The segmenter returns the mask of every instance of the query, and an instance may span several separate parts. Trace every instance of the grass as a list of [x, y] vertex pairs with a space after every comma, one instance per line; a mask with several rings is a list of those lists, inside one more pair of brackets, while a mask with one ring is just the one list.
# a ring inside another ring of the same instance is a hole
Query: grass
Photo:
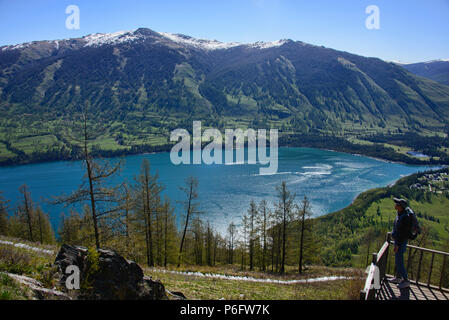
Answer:
[[[449, 236], [448, 230], [449, 228], [449, 216], [448, 212], [449, 204], [449, 199], [442, 195], [431, 194], [430, 202], [424, 201], [418, 202], [414, 200], [411, 200], [409, 206], [413, 209], [415, 213], [421, 212], [423, 214], [425, 213], [439, 219], [439, 222], [427, 220], [423, 218], [419, 218], [419, 222], [433, 232], [433, 238], [436, 239], [433, 244], [433, 248], [441, 248], [446, 243]], [[391, 221], [391, 226], [396, 214], [391, 199], [386, 198], [379, 201], [372, 203], [366, 212], [366, 216], [370, 216], [374, 218], [375, 221]], [[380, 217], [377, 214], [377, 210], [378, 206], [381, 213]]]
[[25, 287], [21, 286], [16, 282], [8, 276], [6, 274], [0, 273], [0, 300], [27, 300], [31, 299], [32, 295], [31, 291]]
[[[309, 283], [291, 284], [279, 284], [275, 283], [217, 279], [212, 278], [169, 273], [159, 270], [144, 268], [144, 273], [160, 280], [168, 290], [182, 292], [188, 299], [197, 300], [223, 299], [244, 300], [329, 300], [358, 299], [359, 292], [363, 285], [363, 273], [360, 269], [346, 268], [334, 268], [318, 266], [309, 266], [303, 275], [299, 276], [295, 266], [287, 266], [285, 275], [281, 275], [258, 271], [241, 270], [239, 265], [222, 265], [214, 267], [202, 266], [183, 266], [179, 268], [172, 267], [168, 270], [176, 271], [209, 273], [267, 279], [286, 280], [312, 278], [327, 276], [347, 276], [355, 279]], [[10, 245], [0, 244], [0, 272], [6, 272], [25, 275], [36, 279], [42, 283], [45, 287], [50, 288], [54, 286], [56, 269], [53, 267], [54, 255], [47, 255]], [[0, 299], [14, 300], [31, 299], [32, 295], [27, 288], [21, 286], [4, 274], [0, 276]], [[1, 237], [2, 240], [20, 242], [47, 249], [57, 250], [56, 246], [42, 246], [22, 240]]]
[[[93, 143], [104, 152], [124, 152], [135, 146], [140, 146], [144, 145], [153, 147], [166, 145], [169, 141], [170, 131], [181, 126], [185, 127], [186, 114], [181, 112], [151, 109], [147, 110], [139, 108], [127, 113], [125, 119], [106, 120], [101, 123], [109, 128], [106, 133]], [[32, 119], [25, 111], [27, 110], [18, 111], [10, 117], [0, 120], [0, 139], [10, 142], [12, 147], [24, 152], [29, 158], [34, 151], [43, 152], [60, 148], [64, 146], [66, 150], [70, 150], [70, 146], [65, 144], [64, 139], [58, 140], [58, 133], [64, 136], [64, 132], [67, 126], [58, 116], [54, 117], [46, 114]], [[363, 136], [380, 133], [387, 134], [390, 129], [393, 133], [396, 129], [388, 124], [383, 128], [379, 127], [373, 119], [367, 119], [365, 123], [349, 120], [345, 121], [337, 119], [333, 113], [329, 112], [326, 116], [338, 122], [338, 126], [319, 129], [321, 133], [333, 134], [344, 137], [348, 137], [351, 142], [363, 145], [369, 145], [373, 143], [364, 140]], [[253, 115], [244, 115], [237, 117], [224, 115], [219, 117], [219, 128], [247, 128], [257, 126]], [[290, 118], [283, 119], [275, 116], [263, 119], [263, 126], [281, 129], [280, 136], [298, 129], [290, 123]], [[190, 65], [178, 65], [175, 78], [186, 83], [188, 89], [196, 95], [198, 90], [196, 80], [192, 78]], [[254, 100], [239, 93], [228, 95], [228, 99], [250, 108], [254, 107]], [[15, 150], [8, 150], [5, 145], [0, 143], [0, 162], [16, 157]], [[385, 144], [385, 146], [391, 147], [399, 153], [412, 157], [405, 153], [411, 149], [407, 147], [400, 147], [390, 144]], [[273, 105], [271, 110], [280, 111], [286, 111], [282, 105]], [[203, 116], [203, 127], [216, 126], [216, 124], [205, 121]], [[123, 145], [119, 145], [117, 137], [119, 133], [123, 137]], [[191, 132], [190, 124], [185, 128]], [[20, 121], [15, 118], [20, 113]], [[429, 160], [425, 158], [418, 158], [424, 161]], [[24, 162], [30, 160], [18, 160]]]
[[55, 276], [57, 269], [53, 264], [57, 251], [56, 246], [44, 245], [19, 239], [12, 238], [8, 237], [0, 236], [0, 239], [20, 243], [24, 243], [36, 247], [53, 250], [55, 254], [51, 255], [33, 251], [28, 249], [18, 247], [8, 244], [0, 244], [0, 300], [26, 300], [33, 299], [34, 295], [30, 289], [23, 285], [19, 284], [4, 273], [10, 273], [27, 276], [35, 279], [42, 283], [47, 288], [53, 288], [57, 282]]
[[[413, 149], [409, 147], [405, 146], [399, 146], [394, 144], [384, 143], [383, 144], [384, 147], [391, 148], [397, 152], [397, 153], [405, 155], [411, 158], [415, 158], [417, 157], [415, 157], [408, 154], [407, 152], [412, 151], [413, 151]], [[347, 139], [352, 143], [362, 145], [373, 145], [374, 143], [370, 141], [365, 140], [351, 137]], [[421, 158], [417, 158], [423, 161], [426, 161], [430, 159], [429, 157], [419, 157]]]
[[24, 239], [7, 236], [0, 235], [0, 240], [8, 241], [17, 243], [21, 243], [26, 244], [30, 246], [36, 247], [41, 249], [50, 250], [54, 251], [55, 253], [59, 251], [59, 246], [55, 244], [42, 244], [38, 242], [32, 242]]
[[[56, 256], [56, 249], [54, 255], [45, 254], [33, 251], [28, 249], [16, 247], [9, 244], [0, 244], [0, 272], [5, 272], [30, 276], [45, 282], [48, 277], [47, 273], [51, 272], [53, 263]], [[47, 249], [55, 246], [40, 246], [35, 243], [31, 243], [23, 240], [1, 237], [0, 239], [16, 242], [25, 243], [33, 246]]]
[[[168, 270], [188, 272], [196, 272], [267, 279], [286, 280], [314, 278], [326, 276], [344, 276], [354, 278], [350, 280], [340, 280], [310, 283], [290, 284], [283, 284], [234, 280], [228, 280], [169, 273], [143, 267], [145, 274], [161, 280], [167, 290], [183, 292], [188, 298], [194, 300], [211, 299], [254, 300], [252, 299], [269, 300], [329, 300], [358, 299], [358, 293], [363, 284], [363, 274], [360, 269], [346, 268], [334, 268], [318, 266], [309, 266], [303, 275], [298, 275], [296, 266], [287, 266], [285, 275], [273, 274], [268, 272], [241, 270], [240, 265], [220, 265], [215, 267], [203, 266], [182, 266], [178, 268], [172, 267]], [[44, 254], [6, 244], [0, 244], [0, 272], [5, 272], [25, 275], [37, 279], [46, 287], [51, 288], [56, 284], [54, 276], [57, 270], [53, 267], [55, 255]], [[30, 295], [27, 289], [20, 286], [4, 274], [0, 279], [0, 299], [30, 299]], [[50, 249], [57, 253], [57, 245], [41, 245], [20, 239], [14, 239], [7, 237], [0, 237], [0, 239], [27, 244], [45, 249]]]
[[15, 156], [15, 154], [7, 149], [5, 144], [4, 144], [0, 142], [0, 160], [9, 158]]
[[46, 135], [27, 137], [19, 137], [15, 140], [13, 140], [12, 145], [13, 147], [23, 151], [26, 153], [31, 153], [35, 151], [39, 151], [46, 148], [49, 146], [59, 145], [57, 138], [53, 135], [48, 134]]
[[210, 273], [226, 275], [243, 276], [258, 278], [267, 278], [281, 280], [286, 280], [335, 275], [346, 275], [355, 279], [289, 284], [281, 284], [265, 282], [256, 282], [236, 280], [229, 280], [162, 272], [151, 269], [144, 269], [145, 274], [150, 275], [155, 279], [161, 280], [167, 290], [181, 292], [190, 300], [215, 300], [219, 299], [234, 300], [337, 300], [358, 299], [360, 291], [364, 284], [362, 279], [363, 275], [359, 269], [312, 267], [301, 277], [294, 273], [295, 267], [288, 268], [286, 275], [282, 276], [259, 272], [240, 271], [238, 266], [222, 266], [214, 267], [194, 266], [187, 268], [171, 268], [167, 270], [182, 271], [198, 271], [204, 273]]

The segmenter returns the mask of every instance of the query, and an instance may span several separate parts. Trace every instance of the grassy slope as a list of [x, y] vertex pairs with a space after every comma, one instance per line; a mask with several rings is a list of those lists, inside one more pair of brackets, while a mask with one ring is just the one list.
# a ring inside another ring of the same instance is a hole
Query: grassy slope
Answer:
[[[367, 237], [370, 230], [374, 233], [370, 246], [370, 253], [377, 251], [385, 240], [386, 234], [392, 229], [395, 212], [392, 197], [405, 197], [409, 199], [411, 208], [417, 213], [428, 214], [440, 220], [438, 222], [423, 218], [418, 218], [419, 222], [429, 233], [425, 241], [425, 247], [444, 251], [448, 251], [449, 237], [449, 200], [446, 195], [433, 193], [425, 195], [425, 191], [416, 191], [423, 193], [419, 200], [409, 191], [408, 186], [419, 181], [419, 173], [398, 180], [394, 186], [369, 190], [361, 194], [347, 207], [339, 211], [320, 217], [316, 219], [316, 233], [322, 244], [321, 256], [328, 256], [326, 263], [330, 265], [341, 265], [359, 267], [365, 267], [368, 247]], [[422, 235], [415, 240], [410, 244], [418, 244], [422, 239]], [[379, 207], [380, 215], [376, 212]], [[334, 260], [339, 257], [339, 261]]]
[[223, 298], [227, 300], [333, 300], [358, 299], [359, 290], [363, 287], [361, 280], [338, 280], [326, 282], [320, 282], [304, 284], [287, 284], [261, 283], [246, 281], [231, 280], [211, 279], [200, 277], [169, 274], [160, 272], [151, 272], [150, 274], [155, 278], [160, 279], [168, 290], [182, 292], [188, 299], [199, 300], [214, 300]]
[[[72, 146], [66, 142], [71, 140], [61, 129], [56, 127], [61, 124], [52, 122], [44, 123], [29, 123], [20, 128], [4, 130], [3, 126], [7, 125], [0, 122], [0, 162], [15, 159], [13, 164], [21, 164], [38, 161], [43, 161], [63, 160], [71, 157], [66, 154], [72, 150]], [[105, 156], [109, 154], [118, 155], [129, 153], [132, 147], [143, 147], [140, 152], [152, 152], [154, 147], [166, 149], [170, 143], [169, 138], [170, 127], [185, 127], [191, 132], [191, 126], [186, 126], [178, 122], [174, 117], [170, 119], [169, 128], [162, 123], [160, 128], [143, 122], [132, 125], [125, 123], [114, 122], [103, 135], [91, 143]], [[424, 163], [430, 158], [417, 158], [409, 155], [405, 152], [414, 150], [410, 147], [384, 143], [383, 147], [392, 148], [390, 154], [395, 153], [411, 160], [419, 160]], [[370, 146], [374, 143], [362, 139], [352, 138], [358, 131], [353, 127], [348, 127], [338, 132], [339, 137], [348, 136], [347, 140], [355, 145], [363, 145]], [[288, 136], [294, 131], [287, 120], [269, 121], [264, 126], [280, 129], [279, 137]], [[251, 123], [250, 119], [245, 120], [229, 118], [224, 118], [226, 128], [254, 128], [258, 125]], [[368, 131], [372, 134], [382, 133], [387, 134], [385, 130], [378, 128]], [[321, 134], [336, 134], [336, 132], [329, 132], [321, 129]], [[359, 134], [368, 132], [362, 125]], [[50, 153], [53, 155], [40, 157], [42, 153]], [[325, 148], [331, 149], [336, 146], [328, 144]], [[211, 126], [203, 123], [203, 129]], [[449, 157], [449, 150], [441, 149], [446, 153]], [[318, 145], [310, 147], [324, 147]], [[20, 161], [15, 158], [21, 156]], [[440, 158], [434, 157], [435, 161]], [[62, 148], [66, 153], [61, 152]], [[10, 144], [8, 148], [6, 142]]]
[[[417, 212], [426, 213], [439, 219], [439, 222], [423, 219], [425, 218], [419, 218], [420, 223], [431, 230], [433, 239], [435, 239], [432, 244], [435, 247], [441, 248], [449, 237], [448, 231], [446, 229], [449, 225], [449, 199], [443, 196], [436, 195], [432, 195], [430, 202], [424, 201], [419, 202], [415, 200], [410, 201], [410, 206], [416, 214]], [[372, 203], [366, 212], [366, 216], [371, 217], [379, 223], [381, 219], [389, 221], [393, 221], [396, 214], [393, 207], [391, 199], [386, 198], [379, 201]], [[382, 216], [377, 216], [377, 207], [379, 207]]]
[[[0, 240], [4, 240], [19, 243], [24, 243], [31, 246], [54, 251], [54, 255], [45, 254], [39, 253], [23, 248], [16, 247], [8, 244], [4, 244], [0, 243], [0, 272], [7, 272], [26, 276], [39, 280], [46, 288], [52, 288], [56, 282], [53, 278], [55, 270], [52, 266], [56, 256], [57, 250], [57, 246], [43, 245], [19, 239], [0, 236]], [[33, 299], [34, 295], [27, 287], [20, 285], [4, 274], [0, 274], [0, 300], [26, 300]]]
[[329, 300], [358, 299], [360, 290], [363, 284], [363, 274], [361, 270], [349, 268], [331, 268], [319, 266], [311, 266], [302, 276], [298, 275], [295, 267], [286, 266], [286, 274], [282, 275], [253, 271], [241, 270], [240, 266], [221, 265], [212, 267], [202, 266], [195, 266], [176, 268], [170, 266], [167, 270], [208, 273], [232, 276], [249, 277], [258, 279], [291, 280], [322, 277], [327, 276], [346, 276], [354, 279], [304, 283], [286, 284], [281, 284], [265, 282], [255, 282], [249, 281], [217, 279], [198, 276], [189, 276], [181, 274], [166, 273], [161, 270], [144, 268], [145, 273], [162, 281], [167, 289], [171, 291], [180, 291], [190, 299], [202, 299], [251, 300], [257, 299], [262, 300]]
[[[282, 276], [259, 272], [242, 270], [237, 266], [218, 266], [214, 267], [192, 266], [177, 268], [169, 267], [169, 270], [221, 274], [226, 275], [283, 280], [310, 278], [333, 275], [343, 275], [357, 278], [353, 280], [342, 280], [303, 284], [283, 284], [215, 279], [162, 272], [164, 271], [144, 268], [146, 274], [161, 280], [168, 290], [182, 292], [190, 299], [342, 299], [356, 299], [362, 285], [361, 272], [366, 265], [367, 247], [365, 237], [370, 227], [377, 233], [371, 244], [371, 252], [377, 251], [384, 241], [385, 233], [391, 229], [395, 214], [391, 199], [392, 195], [402, 196], [410, 184], [419, 181], [419, 173], [400, 179], [395, 186], [370, 190], [359, 195], [353, 204], [342, 210], [316, 219], [317, 223], [316, 234], [321, 243], [323, 249], [335, 252], [346, 249], [357, 243], [356, 250], [351, 252], [349, 261], [338, 261], [342, 265], [351, 265], [362, 269], [311, 266], [302, 277], [297, 274], [295, 267], [288, 267], [286, 275]], [[449, 240], [449, 198], [441, 194], [432, 194], [419, 200], [411, 199], [410, 204], [414, 211], [429, 215], [439, 221], [421, 218], [420, 223], [429, 230], [429, 240], [425, 247], [444, 250]], [[43, 282], [50, 283], [49, 276], [54, 256], [43, 256], [27, 250], [0, 244], [0, 271], [4, 271], [22, 274], [34, 277]], [[16, 288], [5, 279], [0, 279], [0, 296], [7, 298], [27, 298], [26, 294]], [[57, 247], [52, 245], [51, 249], [57, 252]]]
[[[144, 268], [145, 274], [150, 275], [155, 279], [160, 279], [166, 288], [171, 291], [179, 291], [184, 293], [188, 299], [196, 300], [205, 299], [260, 299], [265, 300], [282, 299], [302, 299], [309, 300], [320, 299], [357, 299], [359, 291], [363, 284], [361, 271], [356, 269], [316, 267], [310, 268], [303, 277], [299, 277], [295, 272], [295, 268], [288, 269], [285, 276], [272, 275], [260, 272], [241, 271], [238, 266], [218, 266], [214, 267], [196, 266], [189, 266], [182, 269], [169, 267], [170, 270], [210, 273], [258, 278], [285, 280], [326, 276], [341, 276], [354, 277], [354, 280], [339, 280], [326, 282], [293, 284], [280, 284], [255, 282], [235, 280], [220, 280], [203, 277], [180, 275]], [[38, 254], [32, 251], [0, 243], [0, 272], [7, 272], [25, 275], [39, 280], [47, 287], [51, 288], [54, 284], [52, 264], [56, 256]], [[8, 277], [0, 275], [0, 299], [17, 300], [31, 299], [32, 295], [28, 289], [17, 284]], [[42, 246], [19, 239], [1, 237], [2, 240], [25, 243], [37, 247], [58, 251], [58, 246]]]

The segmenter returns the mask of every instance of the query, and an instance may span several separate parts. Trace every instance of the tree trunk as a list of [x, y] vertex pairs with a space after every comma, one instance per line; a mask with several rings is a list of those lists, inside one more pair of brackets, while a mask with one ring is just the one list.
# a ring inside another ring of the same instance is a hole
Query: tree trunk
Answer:
[[281, 267], [280, 272], [282, 275], [285, 271], [285, 259], [286, 241], [286, 212], [284, 207], [283, 223], [282, 240], [282, 254], [281, 259], [282, 257], [281, 263]]
[[149, 185], [148, 187], [149, 182], [148, 171], [145, 171], [145, 176], [144, 174], [145, 180], [145, 192], [147, 212], [147, 224], [148, 232], [149, 252], [149, 266], [154, 266], [153, 248], [152, 233], [152, 228], [151, 211], [150, 196]]
[[148, 230], [147, 226], [148, 226], [146, 210], [146, 205], [144, 188], [142, 188], [142, 192], [143, 208], [143, 214], [145, 229], [145, 237], [146, 249], [147, 265], [150, 266], [150, 246], [149, 241]]
[[43, 236], [42, 223], [42, 219], [41, 215], [42, 213], [39, 209], [38, 211], [38, 219], [39, 227], [40, 239], [40, 243], [43, 244]]
[[304, 235], [305, 219], [305, 212], [303, 212], [302, 220], [301, 224], [300, 239], [300, 244], [299, 263], [299, 274], [302, 274], [303, 268], [302, 269], [303, 257], [303, 252], [304, 242], [303, 244], [304, 239]]
[[32, 217], [31, 210], [29, 202], [29, 198], [26, 186], [25, 185], [23, 189], [25, 208], [25, 213], [26, 213], [28, 229], [30, 241], [34, 241], [33, 237], [32, 228]]
[[193, 183], [190, 184], [190, 189], [189, 196], [187, 212], [186, 216], [186, 220], [185, 224], [181, 241], [179, 253], [178, 258], [178, 264], [177, 266], [179, 267], [181, 262], [181, 258], [183, 246], [185, 239], [187, 229], [188, 225], [191, 207], [191, 206]]
[[88, 149], [87, 145], [88, 141], [87, 126], [87, 120], [84, 115], [84, 152], [87, 171], [88, 175], [89, 185], [89, 190], [91, 206], [92, 219], [93, 219], [96, 248], [98, 249], [100, 248], [100, 244], [97, 219], [96, 211], [95, 198], [93, 184], [93, 178], [91, 165], [89, 157]]
[[168, 227], [168, 211], [169, 209], [167, 205], [164, 208], [165, 219], [164, 232], [164, 266], [166, 269], [167, 265], [167, 260], [168, 252], [167, 254], [168, 243], [167, 239]]

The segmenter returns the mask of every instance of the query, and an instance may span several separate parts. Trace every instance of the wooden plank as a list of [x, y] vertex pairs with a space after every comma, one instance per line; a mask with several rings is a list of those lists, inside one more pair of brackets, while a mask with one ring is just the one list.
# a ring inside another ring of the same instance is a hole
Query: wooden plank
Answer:
[[[374, 298], [373, 294], [373, 290], [371, 288], [372, 283], [374, 279], [374, 274], [376, 266], [373, 262], [370, 267], [363, 291], [361, 291], [365, 294], [365, 298], [362, 300], [369, 300]], [[362, 294], [361, 293], [361, 298], [363, 298]], [[374, 258], [374, 253], [373, 255], [373, 260]]]
[[[389, 282], [391, 275], [384, 274], [388, 271], [388, 254], [389, 244], [392, 243], [390, 234], [387, 234], [387, 239], [377, 254], [373, 254], [373, 259], [366, 280], [364, 289], [361, 293], [365, 293], [365, 299], [373, 298], [378, 299], [399, 299], [422, 300], [449, 300], [449, 289], [442, 288], [442, 282], [446, 264], [446, 259], [449, 253], [415, 246], [411, 245], [407, 245], [408, 253], [406, 268], [411, 276], [411, 280], [413, 277], [410, 267], [412, 258], [419, 250], [419, 259], [416, 278], [410, 285], [410, 287], [405, 289], [399, 289], [396, 285]], [[434, 260], [436, 254], [443, 255], [443, 264], [438, 287], [430, 284], [433, 270]], [[421, 276], [423, 257], [424, 252], [428, 252], [432, 254], [430, 269], [427, 275], [427, 285], [419, 282]], [[373, 269], [377, 264], [383, 280], [380, 290], [370, 290], [373, 279]], [[412, 255], [412, 248], [416, 251]]]
[[383, 282], [381, 290], [379, 293], [377, 298], [382, 300], [393, 299], [398, 299], [421, 300], [449, 300], [449, 294], [443, 291], [434, 288], [430, 288], [424, 285], [416, 285], [415, 283], [411, 283], [409, 290], [401, 290], [397, 286], [397, 285], [389, 282], [390, 279]]
[[[429, 285], [425, 283], [420, 282], [416, 283], [415, 281], [411, 280], [411, 285], [418, 285], [422, 287], [427, 287], [431, 289], [444, 292], [444, 293], [449, 294], [449, 289], [447, 288], [441, 288], [435, 285]], [[389, 274], [387, 274], [386, 277], [388, 279], [393, 278], [393, 275]]]
[[440, 251], [426, 248], [424, 248], [412, 245], [407, 245], [407, 247], [416, 249], [422, 251], [433, 253], [440, 254], [440, 255], [449, 256], [449, 253], [447, 252]]
[[[446, 256], [449, 256], [449, 252], [447, 252], [431, 249], [420, 247], [412, 245], [407, 244], [407, 247], [410, 248], [411, 248], [424, 251], [427, 252], [439, 254]], [[394, 244], [394, 241], [389, 240], [390, 244]]]
[[381, 248], [376, 256], [376, 264], [379, 263], [381, 259], [385, 253], [388, 249], [389, 247], [389, 243], [387, 242], [385, 242]]

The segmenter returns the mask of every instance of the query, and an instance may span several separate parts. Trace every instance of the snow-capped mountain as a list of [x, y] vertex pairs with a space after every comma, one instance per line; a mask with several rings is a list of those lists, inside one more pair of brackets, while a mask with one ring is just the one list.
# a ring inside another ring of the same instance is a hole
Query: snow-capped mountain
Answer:
[[[221, 50], [241, 46], [246, 46], [259, 49], [267, 49], [281, 46], [291, 40], [278, 40], [270, 42], [259, 41], [254, 43], [244, 43], [236, 42], [226, 43], [215, 40], [199, 39], [181, 34], [175, 34], [164, 32], [147, 32], [151, 30], [142, 28], [128, 31], [120, 31], [112, 33], [97, 33], [88, 35], [81, 38], [61, 40], [36, 41], [25, 43], [0, 47], [0, 51], [30, 48], [45, 43], [53, 45], [57, 51], [62, 44], [69, 43], [73, 44], [77, 43], [81, 46], [88, 47], [97, 47], [105, 45], [115, 45], [150, 39], [163, 42], [168, 40], [180, 45], [205, 50]], [[158, 40], [158, 35], [160, 36]]]
[[416, 63], [408, 64], [403, 64], [402, 67], [415, 74], [444, 84], [449, 85], [449, 59], [436, 59], [438, 60], [433, 60], [425, 62]]
[[208, 119], [239, 118], [284, 121], [292, 122], [295, 127], [328, 132], [351, 123], [361, 123], [366, 127], [396, 128], [406, 131], [410, 124], [430, 130], [428, 126], [444, 127], [449, 121], [449, 88], [436, 82], [416, 77], [397, 64], [291, 40], [245, 43], [198, 39], [186, 35], [157, 32], [143, 27], [135, 30], [92, 34], [80, 38], [30, 42], [0, 47], [0, 111], [7, 117], [13, 117], [24, 113], [36, 116], [61, 117], [88, 100], [93, 109], [103, 116], [137, 125], [152, 115], [169, 115], [174, 123], [193, 116]]

